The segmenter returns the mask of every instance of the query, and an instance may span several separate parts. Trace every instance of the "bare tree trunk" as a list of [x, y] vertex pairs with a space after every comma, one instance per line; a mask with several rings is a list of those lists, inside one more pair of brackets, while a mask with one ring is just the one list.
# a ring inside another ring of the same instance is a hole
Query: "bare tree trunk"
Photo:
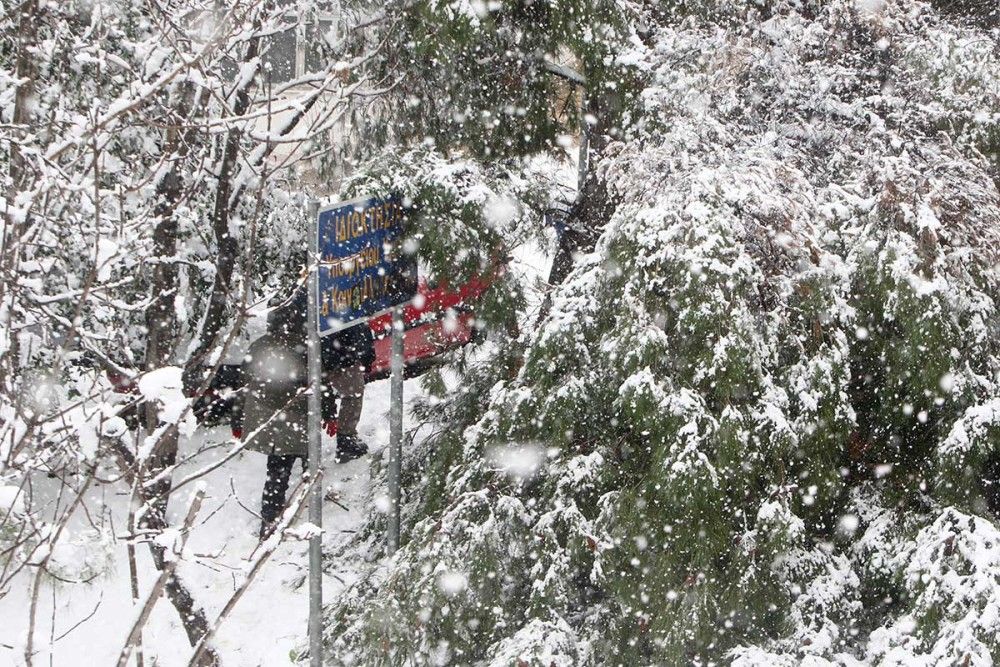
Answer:
[[[160, 215], [154, 233], [154, 244], [157, 262], [152, 283], [153, 300], [146, 311], [148, 334], [146, 353], [146, 370], [152, 370], [168, 363], [173, 352], [176, 336], [176, 318], [173, 299], [177, 289], [177, 266], [173, 259], [176, 252], [177, 225], [172, 208], [178, 198], [180, 180], [172, 169], [166, 181], [163, 198], [158, 206]], [[178, 447], [178, 430], [173, 424], [163, 430], [157, 439], [147, 460], [141, 480], [152, 479], [157, 481], [139, 485], [146, 510], [140, 523], [143, 527], [160, 533], [168, 527], [167, 508], [172, 482], [171, 475], [162, 473], [176, 463]], [[204, 612], [195, 602], [191, 594], [172, 570], [166, 579], [165, 588], [167, 596], [179, 614], [190, 643], [194, 646], [208, 629], [208, 622]], [[144, 406], [147, 435], [156, 433], [159, 423], [156, 404], [149, 403]], [[151, 542], [149, 546], [156, 568], [163, 571], [166, 564], [164, 548]], [[202, 664], [213, 665], [217, 663], [216, 655], [209, 653]]]
[[[237, 202], [232, 201], [233, 179], [239, 154], [239, 147], [243, 132], [239, 125], [234, 124], [227, 132], [219, 170], [212, 217], [213, 233], [217, 244], [213, 285], [199, 337], [198, 351], [191, 357], [193, 362], [199, 364], [216, 341], [225, 321], [226, 305], [229, 301], [232, 277], [239, 251], [239, 244], [230, 232], [229, 225], [232, 209]], [[249, 84], [237, 90], [233, 111], [237, 117], [245, 114], [250, 106]], [[259, 50], [259, 38], [252, 38], [248, 44], [245, 63], [250, 62], [257, 57]]]
[[[587, 96], [586, 114], [598, 119], [596, 124], [588, 130], [590, 167], [587, 172], [576, 200], [566, 219], [565, 229], [559, 235], [555, 254], [548, 279], [549, 286], [561, 285], [572, 269], [577, 255], [592, 251], [607, 221], [614, 211], [614, 206], [610, 200], [605, 182], [593, 167], [599, 160], [609, 141], [610, 124], [612, 116], [611, 102], [607, 96]], [[547, 297], [541, 308], [537, 321], [541, 322], [547, 314], [552, 303]]]
[[[153, 245], [154, 263], [151, 282], [151, 300], [145, 312], [147, 335], [145, 355], [145, 371], [152, 371], [168, 364], [173, 354], [177, 334], [175, 303], [178, 285], [178, 270], [175, 258], [177, 247], [177, 222], [174, 215], [176, 205], [181, 195], [182, 182], [176, 161], [158, 186], [158, 200], [155, 211], [156, 223], [153, 233]], [[168, 428], [159, 435], [146, 463], [147, 473], [151, 479], [175, 463], [177, 450], [177, 428]], [[153, 498], [156, 507], [147, 509], [143, 520], [165, 526], [165, 511], [170, 482], [169, 476], [159, 476], [159, 480], [149, 488], [139, 485], [144, 499]], [[144, 407], [145, 427], [148, 436], [155, 433], [159, 424], [157, 404], [148, 402]]]
[[[17, 127], [29, 127], [31, 120], [30, 103], [34, 90], [34, 82], [35, 76], [33, 54], [37, 39], [37, 28], [39, 20], [38, 0], [26, 0], [19, 9], [18, 48], [16, 63], [16, 75], [19, 83], [15, 99], [12, 122]], [[10, 168], [11, 186], [10, 194], [15, 195], [24, 190], [29, 179], [27, 165], [18, 142], [11, 142]]]
[[[151, 283], [151, 300], [145, 312], [147, 331], [145, 370], [151, 371], [169, 364], [173, 356], [177, 339], [177, 322], [175, 303], [178, 287], [178, 270], [176, 261], [178, 225], [175, 215], [176, 207], [182, 196], [183, 182], [180, 172], [187, 149], [194, 137], [181, 135], [179, 130], [172, 129], [168, 131], [167, 145], [172, 152], [172, 165], [157, 187], [156, 224], [153, 233], [153, 253], [155, 261]], [[172, 481], [171, 476], [163, 473], [176, 464], [179, 434], [175, 425], [169, 425], [161, 430], [146, 461], [141, 463], [139, 490], [144, 508], [141, 527], [160, 533], [168, 527], [167, 510]], [[194, 646], [207, 630], [208, 622], [204, 612], [174, 572], [170, 572], [165, 583], [166, 594], [180, 616], [190, 643]], [[147, 435], [152, 436], [160, 427], [157, 405], [148, 402], [143, 408]], [[163, 572], [166, 563], [164, 548], [151, 542], [149, 546], [156, 567]], [[215, 653], [209, 653], [202, 664], [217, 665]], [[178, 116], [184, 118], [190, 105], [186, 99]]]
[[[139, 600], [138, 568], [136, 558], [136, 553], [134, 541], [129, 539], [126, 546], [129, 570], [130, 591], [132, 596], [133, 604], [137, 604]], [[135, 532], [135, 513], [139, 497], [138, 484], [141, 480], [135, 474], [130, 481], [132, 487], [129, 502], [128, 526], [130, 531]], [[144, 662], [141, 631], [136, 639], [135, 645], [136, 667], [144, 667]]]
[[574, 266], [574, 257], [579, 253], [591, 252], [604, 226], [614, 209], [609, 201], [606, 186], [603, 180], [591, 173], [587, 178], [581, 197], [569, 213], [565, 230], [559, 236], [557, 249], [547, 282], [552, 286], [561, 284]]
[[[178, 549], [174, 558], [165, 563], [158, 564], [161, 574], [148, 596], [142, 607], [139, 615], [133, 625], [122, 649], [117, 663], [119, 667], [126, 667], [129, 658], [136, 649], [141, 646], [141, 638], [142, 628], [146, 624], [156, 602], [163, 591], [169, 588], [170, 581], [174, 579], [174, 574], [185, 545], [190, 535], [193, 523], [201, 507], [204, 497], [204, 490], [199, 490], [193, 497], [185, 520], [183, 524]], [[141, 653], [137, 657], [141, 664]]]
[[[16, 136], [23, 136], [32, 119], [30, 102], [34, 92], [35, 69], [33, 52], [37, 41], [37, 28], [40, 20], [38, 0], [26, 0], [19, 8], [18, 43], [15, 69], [18, 86], [15, 96], [12, 122]], [[3, 211], [7, 218], [0, 244], [0, 304], [8, 298], [8, 290], [13, 294], [15, 283], [13, 274], [20, 261], [21, 253], [21, 239], [27, 226], [27, 215], [23, 221], [16, 215]], [[18, 195], [26, 189], [31, 177], [28, 166], [18, 141], [11, 141], [9, 172], [10, 184], [6, 196], [8, 208], [16, 206]], [[15, 364], [19, 356], [19, 339], [14, 335], [6, 355], [0, 355], [0, 387], [5, 387], [14, 370], [6, 368], [8, 364]]]
[[[204, 360], [217, 343], [226, 320], [227, 304], [231, 303], [232, 277], [239, 254], [239, 242], [230, 234], [229, 225], [232, 214], [246, 189], [245, 183], [234, 184], [239, 158], [239, 148], [243, 133], [241, 127], [233, 125], [227, 132], [222, 158], [218, 172], [218, 181], [212, 214], [212, 227], [217, 246], [214, 280], [205, 315], [198, 336], [198, 347], [187, 362], [186, 382], [189, 386], [206, 382], [201, 369]], [[316, 95], [309, 98], [295, 113], [279, 134], [287, 135], [299, 124], [320, 97]], [[233, 111], [235, 116], [241, 116], [249, 110], [252, 101], [250, 95], [251, 83], [237, 90]], [[243, 64], [252, 62], [260, 53], [259, 37], [249, 41]], [[273, 150], [273, 146], [268, 146], [257, 159], [257, 164], [262, 164]]]
[[[222, 156], [218, 172], [218, 181], [212, 214], [213, 234], [217, 244], [214, 280], [205, 315], [198, 336], [198, 345], [188, 362], [188, 377], [204, 382], [200, 367], [207, 355], [217, 343], [226, 320], [227, 304], [231, 303], [232, 277], [239, 254], [239, 242], [231, 235], [229, 227], [230, 219], [246, 188], [245, 183], [234, 184], [239, 158], [239, 149], [244, 130], [238, 125], [233, 125], [227, 132]], [[234, 117], [242, 116], [249, 110], [252, 102], [250, 94], [253, 83], [249, 83], [237, 90], [233, 110]], [[313, 96], [298, 109], [280, 133], [283, 137], [291, 132], [315, 104], [319, 96]], [[244, 67], [260, 55], [260, 38], [256, 37], [249, 40], [244, 60]], [[257, 164], [262, 164], [270, 154], [273, 147], [269, 146], [258, 158]], [[260, 28], [260, 21], [255, 28]]]
[[[199, 346], [188, 362], [189, 370], [195, 372], [217, 341], [225, 323], [226, 305], [230, 303], [231, 279], [239, 253], [239, 244], [229, 233], [228, 228], [230, 216], [247, 187], [242, 183], [234, 189], [232, 179], [236, 161], [235, 157], [220, 172], [226, 174], [226, 183], [220, 183], [213, 215], [213, 226], [219, 247], [216, 258], [216, 275], [207, 311], [199, 335]], [[289, 134], [306, 115], [319, 99], [318, 95], [312, 97], [296, 112], [288, 126], [280, 132], [281, 136]], [[260, 158], [258, 163], [262, 163], [271, 153], [274, 148], [269, 147]], [[220, 202], [230, 202], [231, 205], [220, 206]], [[233, 145], [238, 145], [238, 139]]]

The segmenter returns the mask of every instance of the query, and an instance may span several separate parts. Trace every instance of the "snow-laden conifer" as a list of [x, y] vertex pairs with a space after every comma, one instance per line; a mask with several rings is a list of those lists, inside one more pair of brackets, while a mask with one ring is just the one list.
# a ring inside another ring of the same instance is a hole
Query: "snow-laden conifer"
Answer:
[[[531, 664], [797, 664], [808, 657], [812, 664], [992, 664], [998, 657], [996, 496], [990, 471], [996, 458], [1000, 204], [995, 178], [1000, 84], [995, 34], [915, 0], [775, 2], [763, 13], [743, 3], [643, 14], [640, 29], [615, 56], [641, 83], [633, 126], [608, 144], [597, 167], [615, 205], [593, 252], [581, 257], [538, 328], [464, 376], [466, 381], [438, 411], [439, 429], [411, 458], [405, 546], [329, 610], [327, 651], [333, 662]], [[524, 466], [508, 464], [512, 452], [532, 459]]]

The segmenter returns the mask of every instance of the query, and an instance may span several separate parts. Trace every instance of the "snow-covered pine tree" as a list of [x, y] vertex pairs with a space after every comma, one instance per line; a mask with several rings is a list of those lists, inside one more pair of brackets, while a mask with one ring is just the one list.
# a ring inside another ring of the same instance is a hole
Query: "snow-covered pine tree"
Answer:
[[388, 140], [428, 141], [442, 150], [457, 149], [477, 156], [498, 159], [553, 148], [558, 137], [578, 120], [578, 97], [570, 92], [570, 85], [586, 76], [588, 88], [611, 100], [618, 82], [615, 63], [607, 58], [619, 38], [624, 8], [609, 0], [571, 0], [543, 3], [507, 1], [448, 3], [418, 1], [385, 4], [354, 0], [345, 4], [344, 21], [369, 26], [353, 41], [344, 39], [342, 47], [357, 50], [361, 41], [385, 46], [355, 69], [372, 80], [392, 82], [379, 101], [382, 113], [351, 119], [364, 130], [365, 149]]
[[[493, 164], [507, 170], [512, 159], [541, 155], [565, 156], [575, 145], [582, 128], [593, 137], [590, 143], [591, 162], [598, 163], [608, 138], [614, 135], [630, 111], [632, 89], [626, 69], [611, 56], [623, 37], [629, 10], [613, 0], [574, 0], [553, 3], [507, 2], [436, 3], [423, 1], [382, 4], [355, 0], [345, 3], [342, 16], [345, 23], [366, 26], [338, 44], [358, 63], [352, 74], [387, 83], [376, 103], [357, 108], [350, 117], [352, 155], [348, 161], [366, 163], [379, 146], [432, 147], [442, 154], [477, 160], [489, 169]], [[568, 250], [592, 242], [606, 198], [594, 178], [585, 190], [593, 196], [579, 197], [570, 209], [566, 226], [573, 232], [563, 235]], [[319, 159], [335, 169], [342, 169], [338, 154], [327, 154]], [[432, 253], [433, 235], [424, 238], [423, 253]], [[379, 50], [362, 59], [354, 54], [379, 45]], [[396, 177], [403, 181], [414, 172], [405, 172]]]
[[606, 148], [600, 171], [615, 207], [593, 252], [579, 259], [540, 327], [467, 374], [436, 408], [439, 430], [411, 457], [405, 545], [328, 610], [327, 656], [334, 664], [800, 664], [992, 664], [1000, 658], [1000, 536], [995, 513], [998, 432], [1000, 201], [996, 186], [1000, 83], [995, 30], [919, 0], [829, 0], [810, 2], [702, 2], [636, 13], [638, 29], [613, 56], [643, 83], [634, 123]]

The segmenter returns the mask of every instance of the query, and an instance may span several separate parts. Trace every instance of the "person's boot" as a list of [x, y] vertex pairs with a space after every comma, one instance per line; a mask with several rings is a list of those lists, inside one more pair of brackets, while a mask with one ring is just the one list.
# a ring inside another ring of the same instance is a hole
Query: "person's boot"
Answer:
[[337, 450], [336, 463], [343, 463], [361, 457], [368, 453], [368, 446], [356, 435], [350, 435], [339, 433], [337, 437]]
[[277, 526], [277, 520], [270, 520], [264, 519], [261, 524], [258, 535], [259, 542], [263, 542], [270, 538]]

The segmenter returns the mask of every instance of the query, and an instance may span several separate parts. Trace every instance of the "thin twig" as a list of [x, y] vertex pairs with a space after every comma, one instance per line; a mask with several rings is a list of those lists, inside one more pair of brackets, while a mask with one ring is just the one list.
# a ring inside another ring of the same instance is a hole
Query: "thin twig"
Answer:
[[[24, 654], [26, 663], [29, 667], [33, 664], [34, 648], [33, 643], [35, 627], [35, 618], [42, 575], [45, 571], [54, 551], [54, 546], [59, 539], [68, 522], [90, 485], [94, 478], [94, 469], [90, 469], [90, 473], [71, 504], [58, 523], [58, 527], [50, 538], [46, 541], [47, 551], [45, 556], [39, 564], [32, 583], [31, 601], [29, 607], [29, 622], [28, 635]], [[62, 486], [60, 490], [60, 498], [62, 491]]]
[[233, 497], [235, 498], [238, 505], [250, 514], [258, 519], [262, 519], [262, 516], [260, 514], [244, 504], [242, 502], [235, 488], [234, 482], [232, 477], [230, 477], [230, 484], [232, 492]]
[[[130, 590], [133, 604], [137, 604], [139, 600], [138, 577], [138, 571], [136, 558], [135, 543], [130, 538], [126, 543], [126, 548], [129, 570]], [[140, 475], [135, 473], [132, 477], [131, 491], [129, 499], [128, 530], [134, 534], [137, 528], [135, 510], [139, 500], [139, 489]], [[138, 650], [136, 654], [136, 667], [144, 667], [144, 660], [142, 646], [142, 637], [140, 632], [136, 642]], [[135, 441], [136, 451], [139, 451], [139, 432], [138, 428], [135, 433]]]
[[54, 639], [56, 643], [68, 635], [84, 623], [89, 620], [95, 615], [103, 601], [103, 591], [101, 591], [99, 599], [94, 608], [90, 613], [64, 632]]

